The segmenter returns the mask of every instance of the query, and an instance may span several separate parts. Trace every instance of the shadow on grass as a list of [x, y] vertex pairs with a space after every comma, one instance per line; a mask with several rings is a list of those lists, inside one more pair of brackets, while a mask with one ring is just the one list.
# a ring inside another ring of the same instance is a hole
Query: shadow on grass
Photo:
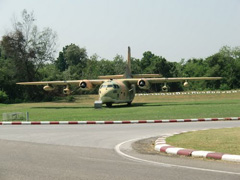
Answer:
[[92, 109], [95, 107], [70, 107], [72, 106], [66, 107], [58, 107], [50, 106], [52, 107], [45, 106], [47, 107], [31, 107], [31, 109]]
[[[126, 108], [143, 107], [159, 107], [176, 106], [197, 106], [214, 105], [218, 105], [223, 103], [219, 103], [215, 102], [214, 103], [208, 102], [192, 102], [186, 103], [188, 102], [180, 103], [166, 103], [162, 102], [164, 103], [132, 103], [130, 106], [125, 104], [118, 104], [114, 105], [111, 107], [106, 107], [104, 104], [102, 108], [104, 109], [107, 108]], [[71, 106], [67, 107], [68, 106], [62, 107], [46, 106], [48, 107], [32, 107], [32, 109], [94, 109], [94, 107], [92, 106], [82, 106], [78, 107], [74, 106], [75, 107]], [[226, 102], [222, 104], [240, 104], [236, 102], [236, 103], [231, 102], [227, 103]]]
[[[73, 106], [75, 107], [71, 106], [63, 106], [65, 107], [58, 106], [60, 107], [52, 106], [48, 106], [44, 107], [31, 107], [31, 109], [94, 109], [94, 107], [92, 106], [78, 106], [80, 107]], [[129, 106], [125, 104], [116, 104], [115, 106], [115, 103], [112, 107], [108, 107], [104, 105], [102, 107], [103, 109], [107, 108], [105, 109], [112, 108], [129, 108], [143, 106], [162, 106], [160, 105], [151, 105], [147, 103], [134, 103], [130, 106]]]

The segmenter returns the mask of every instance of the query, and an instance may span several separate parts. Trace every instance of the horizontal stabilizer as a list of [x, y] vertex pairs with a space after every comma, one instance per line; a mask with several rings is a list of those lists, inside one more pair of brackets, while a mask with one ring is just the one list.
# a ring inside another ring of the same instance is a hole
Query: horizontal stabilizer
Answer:
[[158, 78], [163, 76], [160, 74], [133, 74], [132, 77], [135, 78]]
[[98, 76], [99, 79], [121, 79], [126, 77], [123, 75], [107, 75], [105, 76]]
[[[158, 78], [163, 76], [160, 74], [132, 74], [132, 78]], [[110, 75], [102, 76], [98, 76], [99, 79], [122, 79], [126, 78], [125, 74], [121, 75]]]

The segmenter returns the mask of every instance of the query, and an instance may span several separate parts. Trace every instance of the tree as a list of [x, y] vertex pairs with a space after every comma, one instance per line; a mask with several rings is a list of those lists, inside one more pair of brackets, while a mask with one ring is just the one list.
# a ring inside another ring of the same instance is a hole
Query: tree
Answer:
[[65, 56], [64, 58], [64, 53], [63, 52], [59, 52], [59, 55], [55, 63], [56, 63], [56, 68], [60, 70], [60, 72], [62, 72], [66, 70], [67, 68], [67, 64]]
[[87, 52], [85, 48], [81, 48], [78, 46], [74, 44], [71, 44], [64, 47], [63, 48], [62, 52], [60, 52], [58, 57], [56, 61], [55, 60], [55, 64], [57, 68], [60, 72], [63, 72], [65, 78], [68, 79], [79, 79], [83, 78], [84, 74], [84, 69], [86, 66], [88, 59]]
[[84, 77], [82, 78], [87, 79], [93, 79], [97, 78], [100, 74], [100, 65], [99, 65], [100, 63], [98, 59], [99, 59], [99, 56], [96, 54], [93, 55], [87, 60], [86, 67], [84, 70]]
[[68, 66], [71, 66], [80, 65], [83, 69], [86, 65], [86, 61], [88, 57], [87, 58], [87, 53], [85, 48], [81, 48], [78, 46], [74, 44], [69, 45], [66, 49], [65, 52], [64, 56], [65, 55]]
[[35, 20], [33, 12], [29, 13], [23, 9], [20, 22], [15, 19], [13, 23], [13, 30], [8, 33], [2, 37], [0, 44], [1, 48], [1, 52], [4, 52], [4, 57], [6, 60], [2, 63], [7, 64], [12, 67], [8, 69], [9, 72], [13, 72], [12, 79], [8, 84], [12, 88], [8, 88], [4, 91], [9, 95], [10, 98], [23, 97], [25, 96], [25, 99], [32, 99], [41, 98], [43, 94], [39, 93], [39, 92], [37, 87], [24, 87], [16, 86], [15, 83], [21, 81], [35, 81], [39, 80], [39, 69], [44, 66], [45, 63], [50, 62], [54, 60], [54, 55], [57, 35], [50, 28], [46, 28], [42, 31], [39, 31], [36, 25], [34, 24]]
[[31, 81], [36, 80], [36, 75], [40, 67], [45, 63], [53, 60], [54, 56], [56, 41], [56, 33], [49, 28], [45, 28], [43, 31], [39, 31], [36, 25], [34, 25], [35, 18], [33, 12], [29, 13], [25, 10], [23, 10], [22, 15], [22, 20], [20, 21], [15, 20], [13, 24], [13, 30], [2, 38], [1, 44], [5, 52], [7, 57], [11, 58], [13, 60], [16, 67], [16, 75], [19, 81]]
[[240, 63], [240, 48], [238, 47], [232, 48], [227, 46], [223, 46], [219, 51], [219, 52], [207, 58], [206, 61], [207, 62], [209, 66], [209, 70], [207, 71], [207, 75], [210, 76], [220, 76], [224, 78], [218, 86], [215, 85], [215, 86], [225, 90], [226, 89], [234, 89], [239, 88], [240, 84], [240, 77], [239, 73]]
[[124, 60], [123, 56], [119, 55], [116, 55], [113, 60], [114, 74], [124, 74], [126, 69], [126, 62], [124, 62]]
[[143, 53], [143, 58], [141, 60], [141, 67], [144, 71], [144, 73], [150, 73], [146, 71], [149, 71], [150, 68], [154, 57], [155, 56], [152, 52], [148, 51]]

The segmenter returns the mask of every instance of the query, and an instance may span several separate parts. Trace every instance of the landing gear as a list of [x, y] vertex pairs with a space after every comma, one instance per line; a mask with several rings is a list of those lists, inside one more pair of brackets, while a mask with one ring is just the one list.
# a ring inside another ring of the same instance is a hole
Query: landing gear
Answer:
[[131, 103], [133, 102], [129, 102], [128, 101], [127, 106], [131, 106]]
[[112, 107], [112, 103], [106, 103], [107, 108], [108, 107]]

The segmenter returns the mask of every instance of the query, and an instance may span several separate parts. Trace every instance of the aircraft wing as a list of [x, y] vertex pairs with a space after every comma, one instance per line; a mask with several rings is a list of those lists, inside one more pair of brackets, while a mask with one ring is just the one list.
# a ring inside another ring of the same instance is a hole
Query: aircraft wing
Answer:
[[[81, 82], [85, 80], [70, 80], [66, 81], [46, 81], [30, 82], [20, 82], [15, 84], [24, 85], [67, 85], [71, 84], [75, 85], [79, 85], [80, 81]], [[86, 80], [92, 83], [94, 85], [98, 85], [102, 84], [105, 80]]]
[[[219, 80], [223, 78], [221, 77], [180, 77], [178, 78], [141, 78], [143, 79], [142, 80], [147, 81], [150, 83], [159, 83], [176, 82], [191, 81], [208, 80]], [[140, 80], [141, 80], [140, 78], [135, 78], [131, 79], [123, 79], [124, 82], [128, 82], [132, 84], [134, 84], [138, 82]]]

